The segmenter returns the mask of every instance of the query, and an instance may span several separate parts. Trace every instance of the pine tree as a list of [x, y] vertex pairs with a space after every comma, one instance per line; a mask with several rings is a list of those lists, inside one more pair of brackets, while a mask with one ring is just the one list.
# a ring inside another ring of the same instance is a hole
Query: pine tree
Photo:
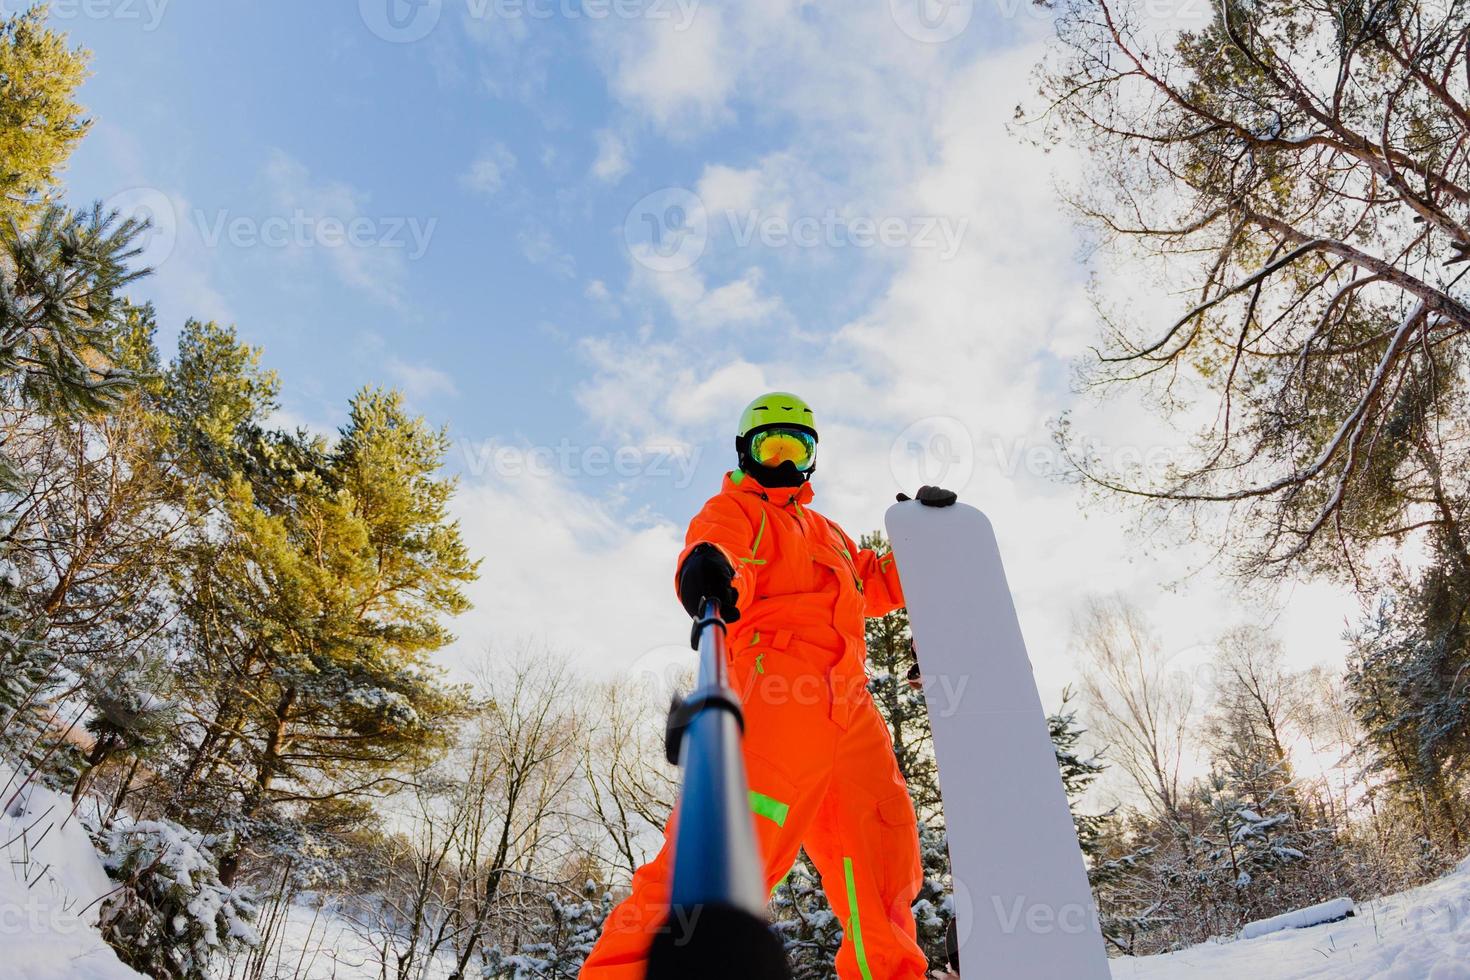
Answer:
[[955, 911], [947, 835], [942, 817], [930, 817], [919, 819], [918, 828], [923, 879], [912, 909], [915, 919], [917, 941], [935, 970], [947, 967], [949, 959], [949, 934], [955, 919]]
[[1199, 805], [1209, 819], [1209, 834], [1201, 838], [1205, 846], [1199, 850], [1211, 861], [1220, 880], [1243, 892], [1278, 865], [1304, 859], [1306, 854], [1284, 842], [1292, 817], [1282, 810], [1255, 807], [1241, 796], [1230, 778], [1217, 771], [1198, 785], [1196, 794]]
[[237, 835], [240, 844], [222, 852], [221, 878], [231, 884], [248, 847], [289, 848], [296, 838], [295, 813], [305, 804], [336, 796], [377, 796], [394, 785], [394, 773], [418, 764], [447, 742], [462, 696], [442, 682], [427, 658], [452, 638], [441, 620], [468, 606], [459, 587], [477, 572], [446, 509], [455, 484], [436, 475], [446, 448], [445, 435], [406, 413], [399, 395], [369, 389], [357, 395], [337, 440], [263, 428], [275, 391], [274, 378], [258, 367], [258, 354], [213, 324], [190, 324], [166, 385], [178, 443], [201, 488], [193, 505], [210, 515], [210, 530], [193, 543], [179, 577], [183, 612], [181, 675], [199, 702], [202, 726], [178, 761], [174, 814]]
[[126, 817], [97, 836], [105, 867], [118, 886], [102, 903], [100, 926], [105, 937], [126, 963], [151, 976], [168, 980], [209, 980], [211, 959], [219, 954], [258, 943], [256, 904], [244, 892], [228, 887], [219, 876], [219, 840], [170, 821], [136, 821]]
[[0, 230], [14, 223], [22, 225], [54, 194], [61, 170], [74, 147], [90, 127], [74, 97], [86, 74], [90, 54], [81, 48], [68, 49], [66, 37], [46, 28], [48, 5], [40, 4], [0, 22], [0, 162]]
[[[409, 766], [446, 739], [456, 697], [438, 681], [425, 656], [452, 639], [437, 617], [466, 607], [457, 584], [474, 574], [456, 530], [443, 520], [449, 485], [431, 478], [438, 438], [402, 414], [395, 397], [370, 395], [358, 404], [335, 459], [297, 440], [283, 440], [285, 457], [311, 460], [309, 470], [291, 464], [276, 475], [298, 487], [270, 486], [291, 508], [283, 511], [263, 508], [245, 481], [233, 481], [225, 506], [236, 535], [201, 574], [214, 594], [223, 597], [246, 656], [240, 665], [251, 694], [242, 709], [250, 739], [252, 781], [241, 789], [241, 830], [246, 834], [279, 818], [266, 812], [274, 802], [322, 792], [369, 792], [378, 788], [389, 771]], [[227, 882], [233, 878], [236, 855], [229, 855], [221, 870]]]
[[773, 892], [771, 907], [774, 930], [781, 940], [791, 967], [793, 980], [825, 980], [833, 975], [833, 964], [842, 939], [842, 925], [827, 901], [820, 879], [807, 856], [803, 852], [789, 873]]
[[[53, 205], [42, 212], [34, 231], [0, 225], [0, 393], [8, 405], [24, 405], [51, 418], [64, 419], [114, 409], [131, 384], [131, 374], [118, 366], [115, 345], [128, 320], [128, 306], [121, 291], [141, 274], [127, 269], [141, 225], [133, 221], [120, 221], [95, 209], [79, 216]], [[23, 481], [13, 459], [0, 452], [0, 489], [18, 489]]]
[[[116, 343], [127, 328], [131, 313], [120, 291], [136, 277], [125, 268], [137, 225], [116, 222], [96, 211], [80, 216], [49, 206], [33, 230], [22, 231], [13, 221], [0, 224], [0, 398], [9, 409], [0, 438], [0, 678], [0, 752], [58, 789], [72, 784], [82, 767], [76, 747], [51, 737], [62, 729], [51, 697], [74, 677], [67, 663], [67, 650], [52, 640], [59, 585], [48, 570], [53, 566], [38, 552], [53, 536], [36, 532], [37, 487], [53, 477], [43, 465], [27, 467], [16, 446], [54, 442], [54, 436], [85, 418], [113, 411], [132, 388], [132, 376], [122, 364]], [[0, 141], [14, 137], [0, 119]]]
[[179, 705], [172, 699], [174, 681], [166, 649], [144, 649], [133, 655], [111, 659], [103, 670], [84, 670], [82, 685], [92, 709], [84, 725], [94, 742], [84, 754], [85, 769], [75, 781], [72, 791], [73, 801], [79, 800], [105, 765], [128, 761], [141, 762], [157, 756], [176, 732]]
[[1086, 814], [1079, 812], [1078, 805], [1086, 792], [1107, 767], [1096, 754], [1085, 757], [1079, 754], [1081, 740], [1086, 733], [1078, 721], [1076, 710], [1070, 706], [1075, 693], [1069, 688], [1063, 690], [1061, 708], [1048, 716], [1048, 726], [1063, 784], [1071, 809], [1081, 850], [1088, 861], [1090, 876], [1097, 874], [1105, 829], [1113, 815], [1112, 811], [1102, 814]]
[[576, 898], [567, 900], [553, 891], [543, 895], [545, 908], [537, 912], [530, 928], [530, 937], [518, 944], [515, 954], [505, 956], [498, 948], [487, 952], [482, 974], [486, 978], [503, 978], [507, 980], [574, 980], [600, 934], [602, 923], [612, 908], [610, 895], [593, 881], [587, 881]]
[[22, 571], [6, 554], [9, 549], [0, 544], [0, 759], [28, 773], [37, 772], [43, 784], [55, 789], [72, 784], [79, 772], [80, 762], [74, 747], [55, 745], [56, 712], [53, 700], [68, 675], [60, 652], [46, 641], [46, 619], [29, 614]]
[[1397, 804], [1413, 815], [1424, 838], [1446, 844], [1446, 857], [1457, 856], [1462, 849], [1465, 821], [1463, 761], [1470, 753], [1470, 687], [1463, 680], [1470, 671], [1470, 626], [1464, 613], [1470, 605], [1470, 571], [1461, 570], [1453, 549], [1437, 548], [1431, 564], [1415, 577], [1401, 572], [1396, 588], [1382, 597], [1377, 614], [1354, 635], [1347, 679], [1352, 707], [1367, 736], [1372, 771], [1388, 776], [1388, 787]]
[[1082, 741], [1087, 732], [1081, 725], [1072, 703], [1076, 693], [1070, 688], [1065, 688], [1059, 708], [1048, 716], [1049, 731], [1080, 846], [1084, 857], [1104, 936], [1109, 942], [1126, 952], [1133, 936], [1150, 925], [1130, 913], [1126, 902], [1119, 902], [1114, 888], [1151, 855], [1151, 847], [1136, 853], [1119, 853], [1117, 808], [1090, 815], [1082, 811], [1081, 804], [1087, 792], [1107, 767], [1100, 756], [1081, 754]]
[[[870, 693], [890, 731], [897, 761], [917, 811], [925, 817], [936, 817], [940, 798], [932, 732], [924, 694], [914, 682], [918, 667], [907, 610], [901, 608], [886, 616], [867, 620], [866, 627]], [[882, 553], [888, 550], [887, 542], [879, 532], [862, 536], [860, 547]]]

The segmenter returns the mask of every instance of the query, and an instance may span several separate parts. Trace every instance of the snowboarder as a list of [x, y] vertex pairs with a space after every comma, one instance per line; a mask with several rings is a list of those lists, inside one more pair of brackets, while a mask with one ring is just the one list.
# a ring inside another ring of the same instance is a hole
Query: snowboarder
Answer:
[[[918, 945], [911, 906], [923, 881], [915, 814], [895, 759], [889, 732], [866, 690], [864, 618], [882, 616], [905, 604], [893, 556], [860, 549], [836, 524], [808, 507], [819, 436], [813, 414], [804, 400], [777, 391], [755, 399], [741, 415], [736, 441], [739, 466], [690, 524], [674, 581], [678, 597], [693, 617], [702, 598], [719, 599], [729, 625], [730, 681], [744, 702], [744, 753], [767, 890], [783, 880], [803, 846], [819, 872], [831, 906], [842, 922], [843, 940], [835, 965], [841, 980], [916, 980], [927, 975], [927, 959]], [[579, 976], [584, 980], [642, 980], [649, 943], [667, 914], [672, 863], [672, 836], [666, 833], [664, 848], [633, 877], [632, 894], [612, 911]], [[955, 503], [955, 494], [926, 486], [918, 499], [935, 507]]]

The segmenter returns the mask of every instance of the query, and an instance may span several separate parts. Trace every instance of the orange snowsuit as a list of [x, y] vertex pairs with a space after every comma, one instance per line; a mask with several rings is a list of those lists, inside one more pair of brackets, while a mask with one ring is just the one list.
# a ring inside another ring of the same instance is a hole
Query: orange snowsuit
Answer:
[[[885, 615], [904, 604], [893, 557], [859, 549], [835, 523], [806, 507], [811, 487], [767, 489], [737, 469], [691, 523], [680, 562], [701, 541], [719, 546], [734, 567], [741, 617], [729, 627], [730, 681], [742, 700], [745, 716], [744, 756], [767, 889], [772, 889], [788, 874], [802, 845], [815, 865], [844, 935], [835, 966], [841, 980], [906, 980], [925, 977], [927, 960], [917, 944], [911, 906], [923, 881], [915, 815], [894, 756], [891, 737], [866, 688], [864, 618]], [[602, 936], [580, 972], [581, 980], [642, 980], [650, 941], [667, 916], [672, 866], [672, 818], [660, 853], [633, 876], [632, 894], [609, 914]]]

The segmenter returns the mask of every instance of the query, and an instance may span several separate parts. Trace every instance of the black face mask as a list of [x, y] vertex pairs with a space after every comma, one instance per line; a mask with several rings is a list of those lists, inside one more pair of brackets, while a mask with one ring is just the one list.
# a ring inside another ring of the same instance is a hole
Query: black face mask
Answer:
[[801, 471], [791, 461], [787, 460], [773, 468], [757, 464], [745, 470], [748, 474], [764, 487], [771, 489], [778, 488], [796, 488], [807, 482], [810, 476], [810, 471]]
[[801, 470], [790, 460], [785, 460], [775, 467], [770, 467], [757, 462], [749, 456], [747, 439], [737, 437], [737, 450], [740, 469], [762, 486], [768, 489], [791, 488], [799, 487], [808, 482], [815, 467], [805, 471]]

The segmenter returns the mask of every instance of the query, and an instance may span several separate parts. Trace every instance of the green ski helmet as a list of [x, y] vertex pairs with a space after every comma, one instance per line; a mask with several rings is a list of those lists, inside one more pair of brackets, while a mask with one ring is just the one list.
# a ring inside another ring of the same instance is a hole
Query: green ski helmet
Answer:
[[771, 392], [756, 398], [742, 411], [736, 438], [736, 447], [741, 470], [767, 487], [798, 486], [808, 480], [814, 470], [818, 436], [813, 412], [804, 400], [788, 392]]
[[747, 438], [758, 429], [768, 426], [777, 425], [800, 428], [810, 432], [814, 437], [818, 436], [812, 410], [804, 400], [793, 394], [785, 392], [771, 392], [755, 398], [741, 413], [737, 438]]

